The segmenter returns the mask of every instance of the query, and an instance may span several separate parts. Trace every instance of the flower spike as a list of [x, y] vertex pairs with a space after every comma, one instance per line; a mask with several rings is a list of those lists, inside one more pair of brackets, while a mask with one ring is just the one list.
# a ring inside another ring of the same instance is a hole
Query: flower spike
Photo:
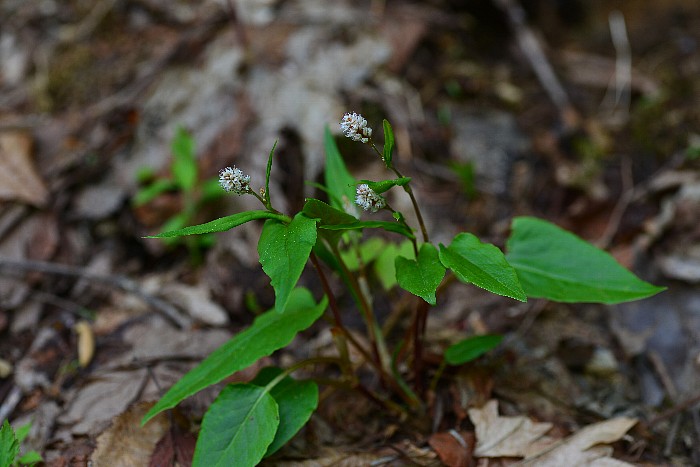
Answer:
[[226, 167], [219, 172], [219, 183], [224, 190], [239, 195], [251, 193], [250, 182], [250, 176], [245, 174], [239, 169], [235, 167]]
[[359, 141], [363, 143], [368, 143], [372, 135], [372, 129], [367, 126], [367, 121], [360, 114], [354, 113], [346, 113], [340, 123], [340, 126], [346, 137], [350, 138], [354, 141]]
[[355, 203], [367, 211], [376, 212], [386, 206], [386, 202], [383, 197], [378, 194], [367, 184], [359, 184], [356, 189], [356, 194]]

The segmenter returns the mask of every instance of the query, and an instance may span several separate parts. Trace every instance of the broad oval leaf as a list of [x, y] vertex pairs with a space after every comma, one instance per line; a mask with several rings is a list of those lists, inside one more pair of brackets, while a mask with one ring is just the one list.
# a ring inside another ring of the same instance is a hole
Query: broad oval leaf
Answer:
[[420, 249], [417, 259], [413, 260], [398, 256], [395, 261], [396, 275], [397, 281], [400, 287], [422, 298], [431, 305], [436, 305], [436, 292], [437, 288], [441, 283], [445, 273], [445, 267], [440, 263], [438, 251], [431, 243], [424, 243]]
[[453, 240], [448, 248], [441, 244], [439, 254], [440, 260], [444, 266], [452, 270], [460, 281], [473, 284], [490, 292], [525, 302], [527, 298], [519, 282], [514, 269], [506, 260], [501, 250], [492, 244], [482, 243], [475, 235], [468, 233], [460, 233]]
[[305, 266], [317, 238], [316, 221], [299, 212], [289, 224], [284, 223], [277, 220], [269, 220], [264, 224], [258, 245], [258, 250], [260, 262], [265, 273], [270, 277], [272, 286], [275, 292], [275, 308], [279, 313], [284, 310], [290, 294], [296, 285]]
[[518, 217], [513, 220], [511, 235], [507, 242], [507, 260], [515, 269], [522, 285], [528, 296], [563, 302], [587, 302], [613, 304], [649, 297], [663, 291], [665, 287], [658, 287], [644, 281], [623, 267], [610, 255], [568, 232], [549, 222], [531, 217]]
[[289, 344], [297, 333], [311, 326], [323, 313], [327, 305], [327, 297], [317, 305], [308, 289], [298, 288], [292, 291], [284, 313], [279, 313], [272, 309], [257, 317], [251, 326], [237, 335], [213, 352], [197, 366], [180, 379], [151, 409], [144, 417], [143, 424], [162, 411], [173, 407], [186, 398], [210, 385], [217, 383], [232, 374], [249, 366], [258, 360]]
[[496, 347], [500, 344], [503, 339], [503, 335], [491, 334], [485, 334], [471, 337], [463, 340], [447, 348], [444, 355], [447, 362], [452, 365], [460, 365], [473, 360]]
[[206, 223], [165, 232], [152, 236], [148, 236], [144, 238], [166, 238], [226, 231], [253, 220], [262, 219], [274, 219], [285, 222], [289, 221], [288, 217], [283, 215], [261, 210], [248, 211], [217, 219]]
[[[307, 422], [317, 407], [319, 394], [317, 384], [310, 380], [297, 380], [287, 376], [270, 388], [267, 388], [279, 406], [279, 425], [273, 441], [268, 448], [264, 457], [270, 456], [289, 441]], [[266, 367], [260, 371], [252, 383], [259, 386], [266, 386], [283, 372], [280, 368], [272, 367]]]
[[194, 453], [193, 467], [227, 467], [233, 465], [243, 467], [254, 467], [262, 459], [275, 436], [279, 423], [278, 405], [266, 388], [250, 384], [233, 384], [225, 387], [208, 409], [203, 419], [201, 429]]
[[377, 258], [374, 265], [374, 270], [385, 291], [389, 290], [397, 284], [396, 275], [395, 260], [399, 255], [409, 260], [413, 260], [415, 256], [412, 244], [409, 240], [404, 240], [401, 244], [397, 245], [389, 242]]

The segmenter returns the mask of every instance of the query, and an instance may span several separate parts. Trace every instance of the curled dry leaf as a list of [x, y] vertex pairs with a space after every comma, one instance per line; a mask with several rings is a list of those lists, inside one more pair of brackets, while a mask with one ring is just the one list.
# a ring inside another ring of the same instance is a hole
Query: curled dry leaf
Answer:
[[524, 416], [510, 417], [498, 416], [498, 401], [490, 400], [482, 408], [469, 410], [469, 415], [475, 427], [477, 442], [474, 455], [478, 457], [523, 457], [532, 452], [541, 452], [541, 447], [551, 445], [552, 439], [544, 436], [552, 427], [552, 423], [537, 423]]
[[475, 426], [477, 445], [474, 453], [476, 457], [525, 457], [522, 465], [535, 465], [539, 467], [555, 467], [565, 465], [572, 465], [588, 467], [624, 467], [630, 464], [611, 458], [612, 448], [603, 445], [617, 441], [636, 423], [636, 419], [620, 417], [587, 426], [565, 439], [558, 441], [544, 435], [553, 426], [549, 423], [536, 423], [524, 416], [506, 417], [498, 415], [497, 401], [491, 400], [482, 408], [469, 410], [470, 417]]
[[45, 205], [48, 195], [48, 190], [36, 171], [31, 159], [32, 143], [30, 136], [26, 132], [18, 131], [0, 132], [0, 199], [7, 200], [18, 200], [39, 207]]

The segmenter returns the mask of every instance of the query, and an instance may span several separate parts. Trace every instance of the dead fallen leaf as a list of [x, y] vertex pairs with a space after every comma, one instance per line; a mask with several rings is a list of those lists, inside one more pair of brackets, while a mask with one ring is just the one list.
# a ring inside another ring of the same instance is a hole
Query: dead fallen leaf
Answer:
[[163, 297], [180, 306], [189, 314], [194, 318], [206, 324], [217, 326], [225, 325], [228, 321], [228, 316], [225, 310], [210, 298], [210, 290], [203, 285], [196, 287], [190, 286], [180, 283], [171, 283], [164, 286], [162, 290]]
[[95, 467], [127, 467], [148, 465], [157, 443], [167, 431], [169, 424], [167, 416], [163, 413], [159, 414], [145, 425], [141, 427], [141, 419], [149, 409], [153, 406], [153, 402], [142, 402], [131, 406], [126, 411], [115, 417], [110, 427], [97, 437], [97, 446], [92, 455], [92, 462]]
[[145, 368], [133, 371], [118, 371], [101, 375], [97, 379], [75, 393], [70, 401], [67, 411], [58, 419], [61, 424], [74, 424], [71, 430], [73, 434], [99, 433], [113, 417], [123, 412], [138, 396], [146, 381], [147, 373]]
[[616, 442], [633, 426], [638, 422], [635, 418], [619, 417], [587, 426], [560, 442], [538, 454], [532, 455], [522, 461], [524, 465], [535, 465], [539, 467], [555, 467], [565, 465], [573, 465], [585, 467], [615, 467], [632, 466], [630, 464], [611, 458], [612, 447], [598, 445]]
[[23, 131], [6, 131], [0, 133], [0, 199], [9, 200], [19, 200], [38, 207], [44, 206], [48, 196], [48, 191], [44, 183], [37, 173], [31, 160], [32, 142], [30, 135]]
[[157, 444], [151, 457], [149, 467], [190, 466], [192, 463], [196, 441], [194, 434], [184, 431], [176, 426], [170, 429]]
[[509, 417], [498, 416], [498, 401], [490, 400], [481, 409], [469, 409], [469, 415], [475, 426], [477, 443], [474, 453], [475, 457], [523, 457], [528, 455], [532, 450], [534, 446], [539, 446], [535, 452], [541, 452], [543, 445], [551, 445], [551, 439], [543, 435], [552, 428], [552, 423], [542, 423], [534, 422], [525, 416]]
[[428, 441], [429, 445], [434, 449], [443, 463], [449, 467], [464, 467], [468, 466], [473, 454], [474, 444], [473, 437], [470, 443], [464, 439], [464, 435], [452, 430], [448, 432], [442, 432], [433, 434]]

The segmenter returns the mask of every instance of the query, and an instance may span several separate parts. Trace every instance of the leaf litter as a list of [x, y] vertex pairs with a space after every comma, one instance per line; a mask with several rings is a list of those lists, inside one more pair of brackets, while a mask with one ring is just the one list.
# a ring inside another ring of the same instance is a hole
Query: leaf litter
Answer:
[[[105, 250], [113, 257], [109, 268], [88, 274], [130, 276], [149, 294], [179, 305], [187, 316], [178, 330], [129, 293], [99, 290], [88, 280], [4, 270], [0, 282], [0, 355], [11, 373], [0, 381], [0, 412], [14, 420], [34, 420], [39, 429], [31, 447], [47, 453], [49, 466], [87, 458], [105, 465], [144, 465], [158, 461], [188, 463], [193, 441], [176, 428], [155, 424], [135, 459], [118, 448], [91, 448], [140, 441], [131, 426], [144, 401], [157, 399], [160, 385], [168, 386], [253, 317], [249, 311], [271, 305], [270, 290], [249, 270], [257, 263], [251, 239], [259, 234], [254, 225], [211, 250], [204, 275], [189, 266], [181, 253], [140, 240], [145, 228], [128, 205], [136, 187], [135, 170], [144, 166], [167, 173], [171, 132], [183, 123], [197, 138], [200, 168], [209, 175], [230, 162], [260, 169], [271, 144], [283, 130], [292, 137], [279, 147], [283, 155], [297, 138], [300, 155], [288, 165], [312, 178], [320, 169], [323, 127], [346, 111], [370, 109], [394, 122], [402, 162], [420, 169], [417, 192], [430, 206], [431, 223], [442, 237], [466, 225], [476, 233], [498, 238], [512, 209], [503, 196], [510, 189], [516, 212], [542, 212], [576, 229], [609, 226], [611, 246], [630, 252], [628, 265], [649, 264], [646, 273], [675, 280], [669, 296], [630, 307], [505, 306], [475, 291], [453, 296], [429, 324], [429, 344], [439, 350], [471, 333], [505, 332], [503, 349], [450, 376], [450, 389], [435, 396], [443, 405], [431, 431], [388, 420], [371, 407], [350, 406], [337, 399], [324, 414], [335, 426], [313, 420], [306, 435], [305, 465], [436, 464], [469, 465], [478, 454], [506, 464], [505, 452], [533, 465], [628, 465], [610, 457], [610, 445], [625, 436], [634, 420], [614, 414], [638, 414], [644, 429], [632, 435], [643, 447], [640, 461], [662, 463], [671, 458], [662, 447], [689, 463], [699, 444], [691, 425], [700, 331], [697, 321], [697, 164], [691, 157], [697, 111], [679, 91], [696, 87], [697, 6], [678, 1], [688, 24], [674, 23], [664, 6], [636, 0], [620, 7], [627, 21], [633, 60], [630, 83], [629, 133], [620, 133], [596, 109], [617, 63], [607, 39], [572, 40], [555, 18], [530, 17], [563, 63], [566, 87], [576, 88], [576, 104], [585, 121], [581, 134], [597, 126], [597, 136], [587, 139], [561, 128], [538, 84], [528, 79], [500, 37], [509, 37], [478, 10], [448, 2], [419, 6], [405, 2], [372, 2], [372, 15], [354, 3], [239, 1], [239, 19], [231, 19], [217, 2], [195, 5], [146, 0], [129, 6], [91, 13], [73, 1], [56, 16], [57, 2], [27, 1], [15, 12], [11, 2], [0, 4], [0, 204], [0, 260], [45, 261], [85, 268]], [[629, 204], [617, 204], [617, 153], [634, 155], [634, 174]], [[77, 365], [86, 334], [74, 332], [77, 321], [96, 316], [93, 358]], [[447, 164], [474, 165], [477, 191], [461, 185]], [[537, 418], [498, 416], [495, 400], [475, 409], [494, 396]], [[606, 29], [608, 11], [588, 5], [587, 26]], [[286, 206], [285, 179], [271, 183], [276, 199]], [[192, 399], [185, 415], [195, 420], [206, 403]], [[237, 211], [246, 203], [229, 197], [222, 210]], [[312, 335], [289, 352], [307, 354]], [[561, 427], [583, 426], [564, 438]], [[549, 448], [535, 455], [532, 447], [547, 444]], [[465, 414], [476, 415], [474, 432]], [[116, 455], [103, 462], [104, 450]], [[618, 223], [608, 220], [623, 210]], [[366, 418], [351, 420], [354, 411]], [[312, 443], [317, 435], [326, 446]]]

